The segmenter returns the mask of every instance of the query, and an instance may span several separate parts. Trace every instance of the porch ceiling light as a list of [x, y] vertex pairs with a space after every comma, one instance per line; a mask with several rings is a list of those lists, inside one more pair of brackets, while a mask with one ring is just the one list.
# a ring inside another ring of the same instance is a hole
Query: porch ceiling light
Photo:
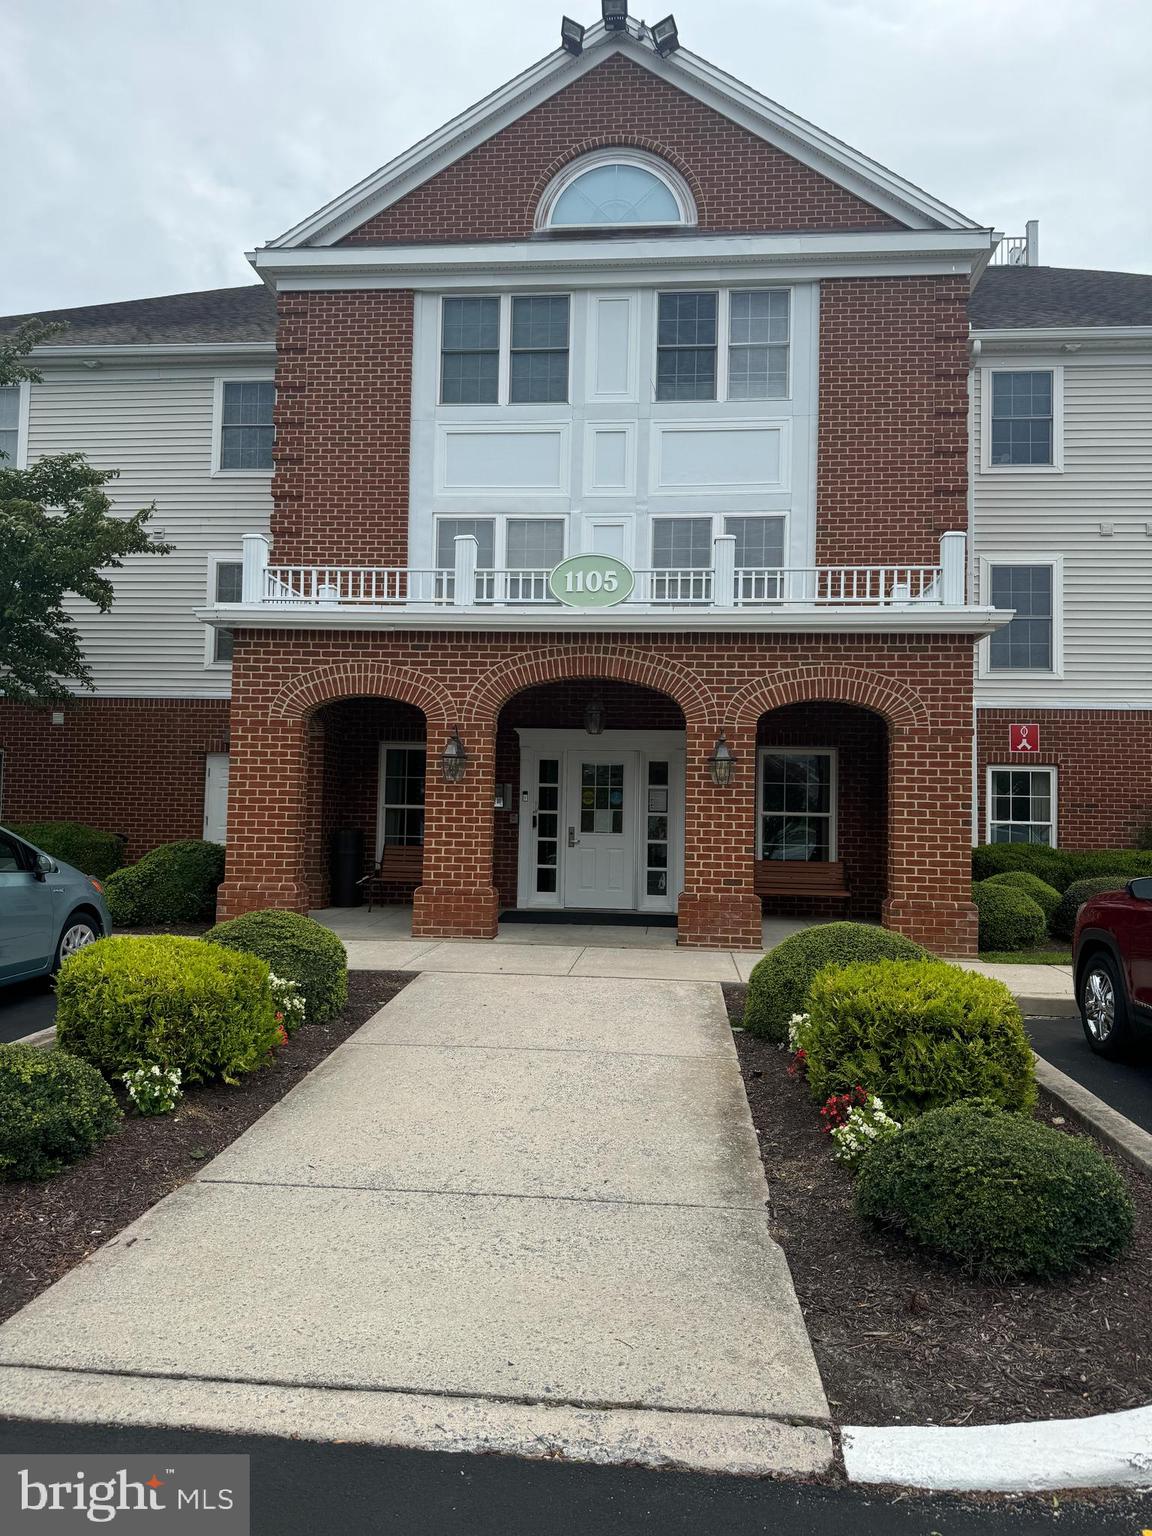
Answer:
[[651, 30], [652, 40], [657, 52], [662, 56], [666, 56], [677, 50], [680, 46], [677, 26], [674, 16], [670, 15], [654, 24]]
[[595, 696], [586, 703], [584, 714], [584, 727], [587, 734], [597, 736], [603, 732], [606, 721], [606, 711], [602, 698]]
[[584, 26], [565, 15], [562, 19], [561, 32], [561, 42], [563, 49], [576, 56], [582, 54], [585, 31]]
[[444, 780], [450, 783], [459, 782], [464, 776], [470, 759], [460, 738], [458, 727], [454, 727], [453, 732], [441, 755], [441, 763]]
[[627, 0], [602, 0], [602, 17], [606, 29], [610, 31], [621, 31], [626, 29], [628, 16]]
[[735, 760], [722, 731], [717, 739], [714, 749], [708, 760], [709, 771], [713, 783], [718, 787], [727, 787], [731, 781]]

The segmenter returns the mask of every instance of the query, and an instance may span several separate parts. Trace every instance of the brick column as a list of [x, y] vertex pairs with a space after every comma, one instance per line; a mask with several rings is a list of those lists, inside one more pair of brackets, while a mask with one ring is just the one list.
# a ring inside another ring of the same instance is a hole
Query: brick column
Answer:
[[444, 781], [440, 757], [450, 733], [429, 727], [426, 783], [423, 882], [414, 894], [413, 936], [423, 938], [495, 938], [498, 924], [499, 897], [492, 879], [493, 865], [495, 725], [488, 722], [461, 727], [461, 736], [469, 758], [464, 778], [454, 784]]
[[319, 900], [315, 880], [320, 848], [323, 733], [306, 719], [271, 719], [247, 715], [242, 703], [233, 709], [229, 794], [226, 878], [218, 893], [217, 913], [221, 919], [271, 907], [305, 912]]
[[689, 720], [686, 731], [685, 836], [685, 884], [678, 903], [678, 943], [687, 946], [759, 950], [762, 946], [761, 901], [753, 889], [755, 830], [755, 733], [728, 736], [728, 744], [736, 759], [731, 782], [725, 789], [713, 785], [707, 763], [717, 741], [716, 727]]
[[884, 924], [938, 954], [949, 956], [973, 956], [977, 949], [977, 914], [971, 899], [971, 735], [968, 729], [913, 728], [891, 732], [889, 757], [888, 896], [883, 908]]

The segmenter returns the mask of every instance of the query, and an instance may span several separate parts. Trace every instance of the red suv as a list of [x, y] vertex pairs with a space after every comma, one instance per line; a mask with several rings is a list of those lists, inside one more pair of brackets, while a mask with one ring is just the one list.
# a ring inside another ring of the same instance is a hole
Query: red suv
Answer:
[[1074, 961], [1078, 1004], [1087, 1041], [1092, 1050], [1106, 1057], [1120, 1056], [1140, 1028], [1152, 1029], [1152, 876], [1132, 879], [1125, 889], [1095, 895], [1080, 907], [1075, 928]]

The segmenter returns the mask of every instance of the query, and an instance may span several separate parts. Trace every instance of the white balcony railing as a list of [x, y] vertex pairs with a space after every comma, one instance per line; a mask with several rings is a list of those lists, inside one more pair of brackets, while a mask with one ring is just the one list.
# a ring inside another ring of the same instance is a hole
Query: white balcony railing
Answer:
[[[966, 535], [950, 532], [941, 538], [938, 565], [881, 565], [736, 567], [734, 537], [716, 537], [711, 567], [637, 570], [633, 591], [617, 609], [764, 610], [849, 608], [964, 607], [966, 600]], [[548, 569], [486, 569], [477, 567], [477, 540], [469, 535], [456, 538], [452, 569], [318, 565], [268, 565], [268, 539], [252, 534], [244, 539], [243, 604], [279, 609], [312, 608], [383, 610], [397, 608], [560, 608], [549, 589]]]
[[1035, 266], [1039, 264], [1038, 236], [1038, 220], [1029, 220], [1026, 225], [1026, 233], [1021, 236], [1002, 235], [991, 259], [992, 265], [1025, 266]]

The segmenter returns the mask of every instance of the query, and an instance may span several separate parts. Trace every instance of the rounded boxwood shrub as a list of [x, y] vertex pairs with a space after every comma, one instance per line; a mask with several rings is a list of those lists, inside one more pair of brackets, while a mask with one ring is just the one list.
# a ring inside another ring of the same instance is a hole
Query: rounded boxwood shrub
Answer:
[[816, 974], [826, 966], [887, 959], [932, 960], [926, 951], [908, 939], [888, 930], [861, 923], [837, 922], [817, 926], [792, 935], [765, 955], [752, 970], [747, 989], [744, 1028], [750, 1032], [781, 1044], [787, 1039], [789, 1018], [805, 1009], [809, 987]]
[[1121, 874], [1112, 876], [1102, 876], [1074, 881], [1064, 893], [1050, 920], [1051, 934], [1057, 938], [1070, 941], [1074, 935], [1076, 919], [1079, 909], [1090, 897], [1103, 892], [1123, 890], [1131, 877]]
[[0, 1045], [0, 1179], [45, 1179], [87, 1154], [119, 1127], [123, 1115], [111, 1091], [96, 1067], [61, 1049], [47, 1050], [17, 1043]]
[[107, 882], [105, 894], [114, 924], [121, 926], [212, 920], [215, 912], [216, 891], [224, 876], [225, 850], [221, 845], [197, 840], [186, 840], [160, 845], [134, 864], [117, 871]]
[[1011, 871], [1025, 871], [1034, 875], [1059, 891], [1063, 891], [1073, 877], [1067, 854], [1043, 844], [1025, 843], [996, 843], [976, 846], [972, 852], [973, 881], [982, 882], [994, 875]]
[[186, 1083], [222, 1078], [230, 1082], [262, 1065], [280, 1037], [266, 963], [261, 959], [194, 938], [160, 935], [104, 938], [78, 952], [63, 967], [57, 985], [57, 1038], [61, 1046], [84, 1057], [112, 1079], [144, 1064], [179, 1069]]
[[1122, 876], [1125, 880], [1138, 877], [1152, 875], [1152, 853], [1135, 849], [1091, 850], [1066, 853], [1070, 869], [1069, 885], [1073, 881], [1106, 876]]
[[246, 914], [217, 925], [205, 935], [206, 940], [260, 956], [276, 976], [297, 983], [304, 1000], [306, 1023], [322, 1022], [338, 1014], [348, 1001], [347, 953], [338, 936], [305, 915], [285, 910], [271, 909]]
[[865, 1218], [899, 1230], [914, 1241], [986, 1280], [1007, 1281], [1027, 1277], [1047, 1279], [1120, 1254], [1129, 1244], [1134, 1223], [1131, 1202], [1125, 1182], [1091, 1142], [979, 1100], [934, 1110], [909, 1123], [899, 1135], [873, 1146], [861, 1164], [856, 1193], [858, 1211]]
[[1012, 951], [1032, 949], [1044, 943], [1047, 936], [1047, 921], [1043, 909], [1028, 893], [1009, 886], [980, 882], [973, 887], [973, 899], [977, 908], [979, 924], [978, 947], [980, 951]]
[[967, 1098], [984, 1097], [1009, 1110], [1028, 1109], [1035, 1101], [1033, 1058], [1018, 1005], [1004, 983], [942, 962], [883, 961], [824, 971], [811, 984], [808, 1001], [809, 1020], [803, 1032], [809, 1090], [819, 1102], [861, 1086], [880, 1097], [894, 1117], [902, 1119]]
[[124, 864], [124, 841], [119, 835], [77, 823], [65, 821], [46, 821], [42, 822], [14, 824], [9, 828], [14, 834], [61, 861], [73, 866], [89, 876], [105, 880]]
[[1013, 889], [1021, 890], [1039, 905], [1049, 921], [1061, 899], [1061, 893], [1039, 877], [1022, 870], [1015, 870], [991, 876], [983, 884], [990, 886], [1003, 886]]

